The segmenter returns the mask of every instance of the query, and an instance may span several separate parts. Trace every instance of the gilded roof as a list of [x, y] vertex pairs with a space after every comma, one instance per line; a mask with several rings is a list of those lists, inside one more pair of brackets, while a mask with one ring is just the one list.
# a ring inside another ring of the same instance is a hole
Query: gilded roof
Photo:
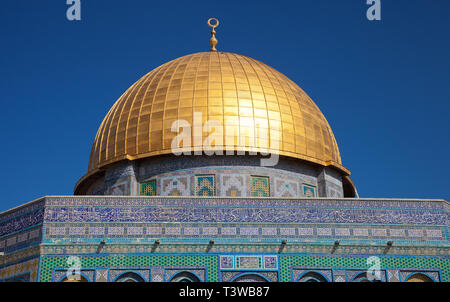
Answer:
[[[223, 133], [223, 145], [214, 147], [225, 150], [258, 151], [269, 151], [327, 166], [332, 165], [343, 171], [348, 172], [342, 165], [337, 144], [329, 124], [319, 109], [303, 90], [281, 73], [259, 61], [242, 55], [224, 52], [202, 52], [181, 57], [162, 65], [144, 76], [129, 88], [115, 103], [105, 117], [98, 131], [93, 144], [89, 164], [89, 174], [105, 165], [125, 159], [133, 160], [163, 154], [172, 154], [171, 143], [177, 133], [170, 130], [173, 122], [179, 119], [193, 123], [194, 112], [201, 112], [203, 120], [216, 120], [224, 125], [233, 129], [236, 140], [229, 140], [227, 136], [234, 135], [225, 129]], [[266, 134], [261, 134], [258, 127], [268, 130]], [[197, 147], [193, 138], [192, 151]]]

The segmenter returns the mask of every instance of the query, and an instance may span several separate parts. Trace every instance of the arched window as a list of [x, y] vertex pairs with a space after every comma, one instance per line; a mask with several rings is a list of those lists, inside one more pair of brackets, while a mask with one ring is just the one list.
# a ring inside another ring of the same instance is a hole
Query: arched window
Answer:
[[249, 273], [245, 274], [239, 275], [230, 281], [234, 282], [270, 282], [270, 280], [259, 274]]
[[416, 274], [413, 274], [408, 278], [406, 282], [434, 282], [431, 278], [424, 274], [418, 273], [414, 273]]
[[298, 282], [328, 282], [328, 281], [325, 277], [318, 273], [314, 272], [308, 272], [299, 278]]
[[117, 278], [115, 282], [145, 282], [145, 281], [139, 274], [131, 272], [129, 272], [121, 275]]
[[63, 282], [89, 282], [84, 276], [80, 275], [76, 276], [74, 274], [74, 276], [70, 278], [66, 277], [62, 280], [60, 281]]
[[381, 282], [381, 280], [376, 280], [376, 279], [371, 281], [367, 276], [367, 273], [364, 272], [359, 274], [353, 278], [352, 282]]
[[173, 278], [169, 281], [172, 282], [200, 282], [200, 279], [192, 273], [188, 272], [181, 272], [172, 277]]

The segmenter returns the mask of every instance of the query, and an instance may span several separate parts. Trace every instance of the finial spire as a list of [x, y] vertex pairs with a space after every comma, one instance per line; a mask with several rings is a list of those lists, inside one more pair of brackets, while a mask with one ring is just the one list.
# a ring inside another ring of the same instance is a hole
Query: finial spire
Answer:
[[[209, 42], [211, 49], [210, 51], [216, 52], [218, 50], [214, 47], [217, 45], [218, 41], [215, 37], [216, 32], [214, 28], [218, 27], [219, 23], [218, 19], [214, 18], [210, 18], [207, 22], [209, 27], [213, 28], [212, 29], [211, 34], [211, 38]], [[215, 21], [215, 24], [212, 24], [211, 21]]]

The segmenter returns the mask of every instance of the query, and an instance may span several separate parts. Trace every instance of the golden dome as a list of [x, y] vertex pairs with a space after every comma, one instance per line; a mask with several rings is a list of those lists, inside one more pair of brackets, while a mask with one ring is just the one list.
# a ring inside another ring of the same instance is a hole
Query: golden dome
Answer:
[[[303, 90], [285, 76], [261, 62], [245, 56], [226, 52], [202, 52], [181, 57], [162, 65], [144, 76], [134, 84], [120, 97], [107, 114], [98, 131], [93, 144], [89, 164], [89, 174], [106, 165], [126, 159], [130, 160], [171, 153], [171, 143], [177, 133], [171, 131], [172, 122], [179, 119], [193, 123], [193, 112], [201, 112], [203, 120], [216, 120], [224, 125], [233, 127], [237, 134], [237, 138], [232, 145], [218, 146], [224, 150], [258, 151], [267, 153], [267, 149], [257, 146], [269, 146], [269, 152], [304, 160], [325, 166], [333, 166], [347, 174], [350, 172], [342, 166], [338, 147], [330, 126], [319, 109]], [[268, 129], [269, 138], [256, 131], [256, 124]], [[229, 142], [225, 138], [227, 132], [223, 131], [224, 142]], [[193, 144], [191, 148], [195, 150], [200, 146]]]

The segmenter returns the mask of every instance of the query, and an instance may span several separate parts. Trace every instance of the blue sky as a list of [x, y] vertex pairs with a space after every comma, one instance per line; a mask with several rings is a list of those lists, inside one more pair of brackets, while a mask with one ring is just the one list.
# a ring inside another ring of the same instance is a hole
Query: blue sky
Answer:
[[160, 1], [138, 0], [128, 1], [82, 0], [81, 21], [68, 22], [65, 0], [3, 0], [0, 6], [0, 72], [1, 109], [0, 156], [2, 160], [0, 212], [45, 195], [70, 195], [77, 180], [86, 172], [91, 145], [98, 127], [110, 107], [127, 88], [147, 72], [169, 60], [191, 53], [208, 50], [209, 30], [205, 21], [210, 17], [218, 17], [221, 23], [217, 31], [218, 49], [248, 55], [275, 68], [299, 84], [317, 104], [328, 120], [337, 139], [344, 165], [350, 169], [361, 197], [424, 198], [443, 198], [449, 200], [450, 168], [449, 160], [450, 64], [450, 0], [382, 0], [382, 20], [370, 22], [366, 18], [366, 0], [224, 1]]

